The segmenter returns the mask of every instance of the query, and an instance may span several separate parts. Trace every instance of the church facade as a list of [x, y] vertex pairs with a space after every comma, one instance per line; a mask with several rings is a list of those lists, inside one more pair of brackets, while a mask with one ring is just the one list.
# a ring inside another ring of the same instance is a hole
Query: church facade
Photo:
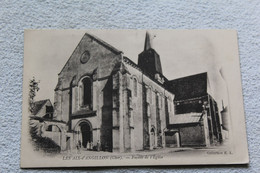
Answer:
[[[151, 150], [158, 148], [173, 146], [179, 147], [184, 146], [209, 146], [217, 142], [221, 142], [221, 123], [216, 103], [212, 97], [207, 93], [207, 87], [205, 81], [198, 84], [203, 84], [202, 90], [198, 90], [197, 95], [190, 91], [195, 88], [188, 88], [185, 97], [181, 96], [182, 91], [180, 86], [186, 84], [177, 80], [170, 81], [163, 75], [160, 58], [158, 54], [151, 46], [149, 33], [146, 34], [144, 49], [139, 55], [137, 64], [123, 55], [123, 53], [102, 40], [92, 35], [86, 33], [79, 43], [61, 71], [58, 75], [58, 81], [55, 91], [53, 120], [65, 122], [67, 126], [63, 138], [66, 143], [62, 144], [62, 150], [75, 149], [79, 142], [83, 148], [88, 148], [89, 144], [93, 145], [94, 150], [100, 148], [105, 151], [116, 152], [132, 152], [140, 150]], [[192, 108], [183, 110], [188, 103]], [[201, 80], [207, 80], [207, 78]], [[191, 83], [192, 86], [193, 77]]]

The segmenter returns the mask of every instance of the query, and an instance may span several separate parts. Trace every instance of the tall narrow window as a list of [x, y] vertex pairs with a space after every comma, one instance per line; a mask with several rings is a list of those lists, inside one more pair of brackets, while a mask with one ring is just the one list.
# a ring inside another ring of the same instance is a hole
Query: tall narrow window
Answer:
[[150, 104], [153, 104], [153, 92], [151, 87], [150, 92]]
[[161, 99], [161, 108], [163, 108], [163, 97], [164, 96], [160, 95]]
[[90, 78], [85, 78], [82, 80], [83, 86], [83, 96], [82, 105], [87, 107], [90, 108], [91, 108], [92, 104], [92, 82]]
[[150, 92], [151, 94], [151, 90], [148, 86], [147, 91], [147, 102], [152, 103], [150, 102], [151, 100], [150, 95], [151, 97]]
[[134, 78], [134, 95], [137, 96], [137, 80], [138, 79]]

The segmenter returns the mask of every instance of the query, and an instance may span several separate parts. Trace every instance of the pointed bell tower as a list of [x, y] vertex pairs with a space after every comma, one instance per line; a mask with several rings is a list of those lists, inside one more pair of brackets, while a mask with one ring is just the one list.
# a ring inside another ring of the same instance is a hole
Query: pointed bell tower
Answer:
[[162, 74], [162, 70], [160, 58], [159, 54], [152, 48], [151, 36], [150, 35], [147, 31], [146, 34], [144, 47], [144, 51], [139, 54], [138, 57], [138, 66], [142, 69], [144, 73], [155, 79], [156, 77], [157, 76]]
[[153, 47], [151, 45], [151, 40], [150, 35], [147, 30], [146, 34], [144, 48], [144, 50], [148, 50]]

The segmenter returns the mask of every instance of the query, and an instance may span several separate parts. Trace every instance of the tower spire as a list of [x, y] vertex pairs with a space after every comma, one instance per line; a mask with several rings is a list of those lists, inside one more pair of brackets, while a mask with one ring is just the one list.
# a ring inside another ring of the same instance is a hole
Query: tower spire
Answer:
[[163, 74], [162, 71], [161, 63], [159, 54], [153, 49], [151, 40], [152, 40], [151, 36], [147, 30], [146, 32], [144, 47], [144, 50], [138, 56], [138, 65], [142, 71], [154, 78], [155, 78], [155, 75], [159, 76], [157, 75]]
[[148, 50], [148, 49], [152, 48], [151, 43], [150, 33], [147, 31], [146, 32], [145, 43], [144, 47], [144, 51]]

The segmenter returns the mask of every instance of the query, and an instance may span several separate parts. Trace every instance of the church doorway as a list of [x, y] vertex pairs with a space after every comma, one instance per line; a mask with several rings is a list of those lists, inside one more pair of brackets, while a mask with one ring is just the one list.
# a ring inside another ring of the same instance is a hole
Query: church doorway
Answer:
[[89, 122], [83, 122], [79, 124], [80, 128], [80, 132], [82, 141], [81, 140], [82, 146], [83, 148], [87, 148], [90, 143], [94, 141], [93, 140], [92, 128]]
[[150, 132], [150, 137], [151, 141], [150, 148], [152, 151], [155, 147], [155, 131], [153, 127], [152, 128]]

